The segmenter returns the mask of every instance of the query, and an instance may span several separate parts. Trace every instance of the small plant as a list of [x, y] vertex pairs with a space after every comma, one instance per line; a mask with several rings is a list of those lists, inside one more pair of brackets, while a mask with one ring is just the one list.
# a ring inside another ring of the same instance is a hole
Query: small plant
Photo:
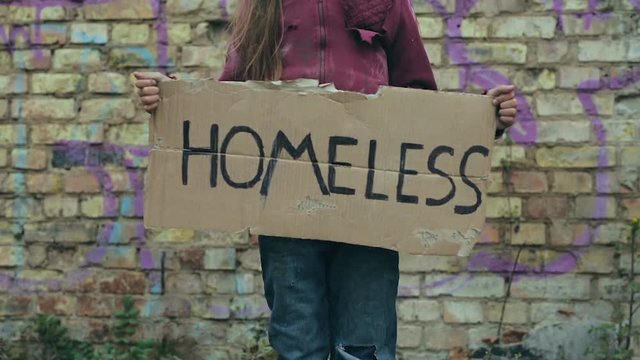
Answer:
[[[39, 315], [35, 317], [29, 330], [34, 336], [39, 347], [39, 360], [180, 360], [175, 354], [175, 348], [172, 343], [165, 339], [158, 341], [147, 339], [138, 341], [133, 338], [139, 325], [139, 312], [135, 307], [134, 301], [129, 295], [123, 298], [123, 308], [115, 313], [114, 341], [99, 347], [95, 347], [90, 343], [77, 340], [71, 338], [68, 330], [57, 317], [50, 315]], [[0, 360], [24, 360], [31, 359], [24, 351], [18, 352], [16, 347], [10, 347], [0, 344]]]
[[[615, 308], [614, 317], [614, 322], [600, 325], [591, 329], [590, 333], [595, 335], [597, 341], [586, 349], [585, 354], [593, 356], [597, 360], [632, 360], [634, 353], [631, 347], [632, 338], [640, 335], [640, 331], [633, 326], [633, 318], [640, 305], [636, 303], [636, 295], [640, 290], [640, 283], [635, 281], [635, 264], [638, 238], [640, 237], [640, 218], [634, 218], [631, 223], [631, 229], [628, 244], [616, 244], [616, 250], [620, 253], [626, 250], [630, 253], [631, 260], [629, 273], [624, 278], [625, 282], [622, 289], [629, 297], [625, 305], [629, 308], [625, 317], [625, 312], [621, 306]], [[608, 287], [607, 291], [610, 293], [614, 290]]]

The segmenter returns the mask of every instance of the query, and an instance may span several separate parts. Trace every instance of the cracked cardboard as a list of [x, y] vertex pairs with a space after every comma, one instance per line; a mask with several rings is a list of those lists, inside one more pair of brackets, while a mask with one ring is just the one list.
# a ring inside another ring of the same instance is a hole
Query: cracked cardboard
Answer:
[[495, 109], [487, 96], [384, 87], [374, 96], [339, 91], [309, 83], [226, 83], [210, 80], [165, 82], [161, 84], [163, 98], [151, 122], [150, 140], [152, 145], [145, 195], [145, 226], [152, 228], [181, 228], [235, 231], [247, 228], [255, 234], [335, 241], [387, 248], [414, 254], [467, 256], [484, 226], [486, 192], [495, 127]]

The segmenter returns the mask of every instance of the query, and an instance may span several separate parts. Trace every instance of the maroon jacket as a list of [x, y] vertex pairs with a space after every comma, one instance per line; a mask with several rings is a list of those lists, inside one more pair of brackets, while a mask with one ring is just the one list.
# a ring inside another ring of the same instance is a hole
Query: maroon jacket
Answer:
[[[386, 85], [437, 90], [436, 85], [428, 57], [420, 37], [416, 19], [410, 0], [283, 0], [283, 68], [282, 81], [302, 78], [317, 79], [322, 83], [334, 82], [338, 89], [367, 93], [375, 93], [380, 85]], [[220, 81], [237, 81], [237, 54], [229, 53]]]

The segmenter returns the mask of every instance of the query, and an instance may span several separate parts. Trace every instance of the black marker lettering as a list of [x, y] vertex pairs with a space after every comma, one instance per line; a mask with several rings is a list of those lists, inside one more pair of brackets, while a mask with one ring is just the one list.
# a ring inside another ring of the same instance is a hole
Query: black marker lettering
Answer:
[[187, 186], [188, 182], [188, 165], [191, 148], [190, 150], [190, 138], [189, 140], [190, 132], [190, 121], [186, 119], [183, 123], [183, 141], [182, 164], [182, 168], [181, 166], [182, 174], [182, 184]]
[[[259, 135], [252, 129], [246, 126], [234, 126], [228, 133], [223, 140], [220, 151], [221, 153], [221, 164], [220, 164], [222, 175], [228, 185], [234, 188], [248, 189], [251, 188], [260, 181], [264, 170], [264, 155], [265, 155], [263, 143]], [[227, 154], [226, 156], [227, 149], [233, 137], [240, 133], [247, 133], [251, 135], [256, 144], [260, 154], [260, 158], [257, 172], [253, 179], [242, 183], [237, 183], [230, 178], [227, 167]]]
[[339, 136], [331, 136], [329, 142], [329, 170], [328, 175], [329, 189], [331, 193], [349, 195], [355, 195], [355, 189], [346, 187], [335, 186], [336, 174], [335, 166], [351, 167], [350, 163], [336, 161], [337, 151], [337, 146], [341, 145], [350, 146], [357, 145], [358, 141], [355, 138]]
[[280, 153], [284, 149], [295, 160], [301, 157], [304, 152], [308, 152], [316, 179], [317, 179], [320, 189], [323, 195], [330, 195], [321, 173], [313, 146], [311, 134], [307, 134], [300, 144], [297, 148], [293, 146], [285, 134], [280, 130], [274, 140], [270, 161], [262, 183], [260, 194], [263, 196], [267, 196], [269, 191], [270, 183], [274, 173]]
[[473, 189], [476, 195], [476, 203], [470, 206], [456, 205], [453, 211], [457, 214], [463, 215], [470, 214], [474, 212], [478, 209], [482, 202], [482, 198], [481, 193], [477, 186], [466, 176], [466, 168], [469, 157], [474, 153], [478, 153], [486, 157], [489, 155], [489, 149], [483, 146], [477, 145], [468, 149], [464, 155], [461, 161], [460, 168], [460, 172], [463, 182], [467, 185]]
[[449, 193], [441, 199], [426, 198], [426, 206], [441, 206], [445, 204], [454, 198], [456, 189], [455, 184], [452, 178], [446, 173], [440, 169], [436, 168], [435, 164], [439, 155], [446, 153], [452, 156], [454, 155], [454, 149], [448, 146], [443, 145], [435, 148], [431, 153], [428, 160], [428, 170], [432, 173], [439, 175], [448, 179], [452, 187]]
[[218, 156], [219, 158], [218, 149], [218, 144], [219, 128], [217, 124], [212, 124], [210, 131], [210, 146], [213, 153], [211, 156], [210, 179], [210, 187], [213, 188], [217, 186], [218, 162]]
[[416, 175], [419, 173], [415, 170], [405, 168], [406, 158], [406, 154], [407, 150], [417, 150], [425, 148], [422, 144], [403, 143], [401, 145], [401, 152], [400, 165], [398, 177], [397, 192], [397, 201], [403, 203], [408, 203], [417, 204], [419, 200], [418, 196], [412, 195], [406, 195], [402, 193], [402, 189], [404, 184], [404, 179], [405, 175]]
[[373, 192], [374, 181], [375, 169], [375, 161], [377, 146], [376, 140], [371, 140], [369, 148], [368, 169], [366, 188], [365, 194], [365, 198], [373, 200], [379, 200], [388, 201], [388, 196], [384, 194], [376, 193]]

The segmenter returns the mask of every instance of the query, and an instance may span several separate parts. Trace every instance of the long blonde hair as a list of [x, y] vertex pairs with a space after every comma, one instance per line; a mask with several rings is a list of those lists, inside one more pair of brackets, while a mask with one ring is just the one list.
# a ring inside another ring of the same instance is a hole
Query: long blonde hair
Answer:
[[278, 80], [282, 72], [282, 57], [280, 49], [282, 36], [282, 0], [240, 0], [238, 9], [231, 23], [232, 35], [231, 42], [232, 50], [236, 52], [239, 58], [236, 70], [241, 80]]

